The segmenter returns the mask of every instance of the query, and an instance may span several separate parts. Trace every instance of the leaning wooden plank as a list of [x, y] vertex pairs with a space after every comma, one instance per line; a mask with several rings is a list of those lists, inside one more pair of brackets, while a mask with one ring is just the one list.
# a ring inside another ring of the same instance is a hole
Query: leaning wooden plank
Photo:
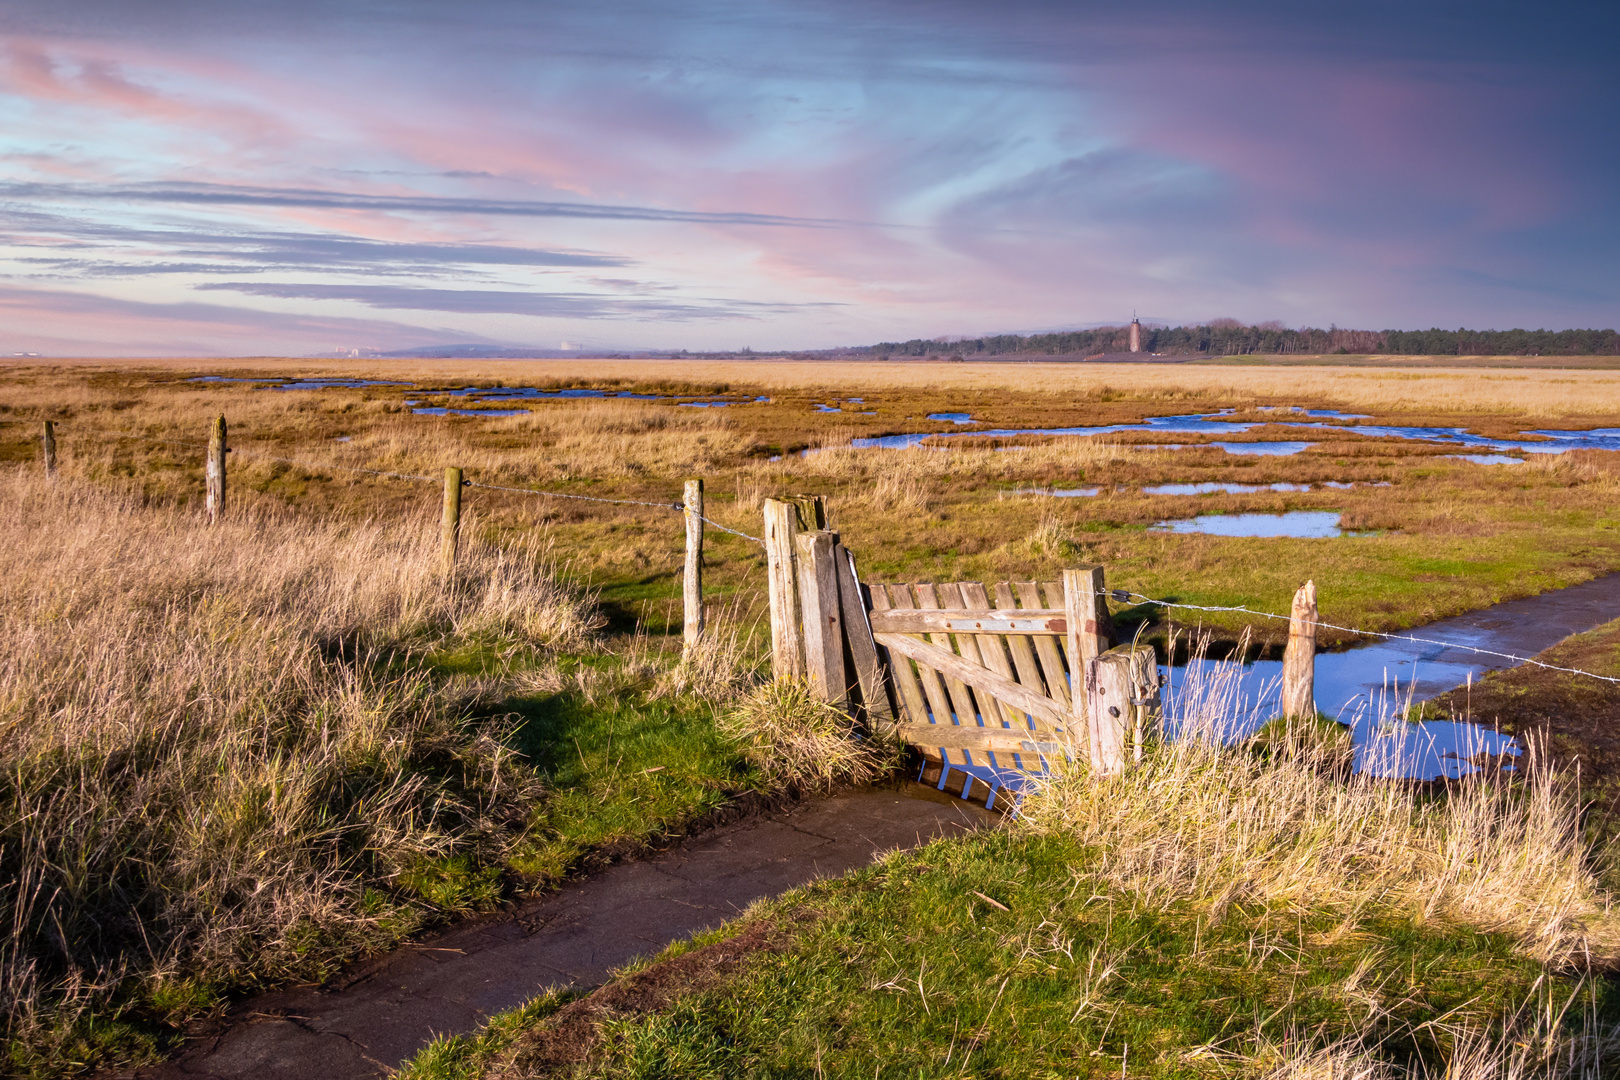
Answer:
[[883, 676], [874, 640], [867, 619], [867, 604], [856, 575], [853, 557], [841, 543], [834, 545], [834, 558], [838, 581], [839, 600], [843, 616], [844, 630], [868, 722], [876, 730], [892, 725], [896, 719], [888, 697], [887, 681]]
[[951, 632], [1046, 635], [1061, 635], [1067, 633], [1067, 625], [1062, 611], [1034, 611], [994, 609], [982, 612], [945, 610], [937, 611], [886, 612], [872, 619], [874, 631], [902, 633], [924, 633]]
[[[957, 724], [974, 727], [978, 724], [976, 703], [966, 684], [943, 669], [940, 669], [951, 705], [951, 710]], [[916, 583], [915, 588], [920, 607], [936, 609], [943, 606], [938, 598], [936, 585], [929, 583]], [[945, 634], [931, 634], [924, 639], [948, 654], [955, 656], [951, 635]]]
[[[1035, 732], [1013, 728], [968, 728], [953, 726], [940, 730], [941, 725], [919, 725], [901, 724], [894, 730], [907, 741], [918, 745], [1024, 755], [1071, 756], [1077, 751], [1085, 754], [1085, 748], [1072, 746], [1065, 737], [1042, 731]], [[1024, 771], [1039, 771], [1037, 766]]]
[[[1058, 640], [1048, 636], [1036, 636], [1032, 640], [1043, 671], [1046, 693], [1055, 700], [1067, 705], [1069, 701], [1069, 682]], [[1016, 582], [1017, 591], [1026, 608], [1040, 607], [1042, 603], [1039, 584], [1035, 582]]]
[[1052, 699], [1024, 687], [979, 665], [970, 663], [943, 648], [902, 635], [878, 634], [875, 640], [887, 648], [917, 661], [919, 665], [931, 667], [951, 677], [1010, 703], [1042, 722], [1059, 730], [1067, 729], [1071, 722], [1068, 710]]
[[[954, 723], [952, 709], [942, 677], [932, 668], [920, 664], [916, 673], [926, 696], [933, 723], [949, 726]], [[908, 584], [897, 584], [889, 587], [894, 609], [911, 609], [915, 604], [912, 587]], [[883, 644], [880, 638], [877, 644]]]
[[[980, 634], [975, 636], [979, 649], [981, 662], [989, 669], [1012, 681], [1017, 681], [1006, 647], [1003, 636], [996, 634]], [[989, 610], [990, 602], [984, 584], [977, 582], [958, 583], [967, 608], [979, 610]], [[1024, 714], [1004, 701], [1000, 701], [1000, 719], [1009, 726], [1028, 727], [1028, 721]], [[992, 723], [987, 716], [986, 724]]]

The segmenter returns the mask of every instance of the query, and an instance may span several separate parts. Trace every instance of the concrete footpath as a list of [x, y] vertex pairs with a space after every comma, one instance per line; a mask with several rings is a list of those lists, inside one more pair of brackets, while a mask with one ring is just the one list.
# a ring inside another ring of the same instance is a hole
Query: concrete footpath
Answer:
[[917, 784], [836, 795], [699, 834], [644, 860], [615, 865], [499, 917], [467, 924], [360, 966], [328, 988], [298, 988], [259, 996], [235, 1008], [214, 1033], [197, 1039], [174, 1061], [124, 1074], [144, 1080], [207, 1078], [229, 1080], [340, 1080], [386, 1076], [437, 1035], [470, 1032], [492, 1014], [521, 1004], [551, 986], [599, 986], [611, 969], [733, 917], [754, 900], [865, 865], [878, 853], [985, 826], [997, 816]]

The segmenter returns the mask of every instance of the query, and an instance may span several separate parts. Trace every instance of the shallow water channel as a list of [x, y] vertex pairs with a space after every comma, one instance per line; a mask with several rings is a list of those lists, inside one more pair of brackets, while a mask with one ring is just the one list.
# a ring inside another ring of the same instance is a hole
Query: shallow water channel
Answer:
[[[1316, 655], [1315, 698], [1319, 711], [1350, 726], [1356, 750], [1356, 768], [1375, 774], [1423, 779], [1456, 778], [1472, 771], [1468, 760], [1480, 754], [1519, 753], [1515, 741], [1479, 724], [1443, 721], [1409, 724], [1398, 719], [1408, 704], [1422, 702], [1492, 670], [1515, 666], [1515, 660], [1468, 651], [1482, 649], [1528, 658], [1571, 635], [1591, 629], [1620, 616], [1620, 574], [1612, 574], [1579, 585], [1497, 605], [1404, 632], [1425, 642], [1392, 640]], [[1281, 661], [1259, 661], [1242, 665], [1239, 673], [1237, 721], [1228, 736], [1235, 739], [1251, 734], [1280, 711]], [[1188, 680], [1188, 666], [1161, 667], [1171, 700]], [[1235, 663], [1206, 661], [1201, 675], [1210, 676], [1218, 663], [1234, 669]], [[1172, 699], [1166, 711], [1174, 715], [1177, 705]]]
[[[966, 413], [955, 412], [931, 414], [930, 419], [946, 419], [967, 429], [960, 432], [899, 434], [851, 440], [852, 447], [907, 448], [929, 439], [944, 439], [969, 435], [1000, 437], [1059, 435], [1091, 436], [1130, 432], [1196, 435], [1238, 435], [1262, 425], [1375, 437], [1390, 437], [1451, 444], [1497, 454], [1513, 450], [1531, 453], [1554, 453], [1583, 448], [1620, 450], [1620, 428], [1581, 430], [1536, 429], [1519, 433], [1539, 439], [1495, 439], [1469, 433], [1465, 428], [1347, 424], [1342, 422], [1366, 419], [1366, 414], [1352, 414], [1329, 410], [1278, 410], [1280, 417], [1261, 421], [1233, 421], [1220, 419], [1232, 410], [1217, 413], [1150, 417], [1140, 423], [1052, 428], [983, 428]], [[1305, 440], [1250, 442], [1214, 442], [1210, 444], [1234, 454], [1293, 455], [1313, 444]], [[1309, 419], [1283, 419], [1302, 415]]]

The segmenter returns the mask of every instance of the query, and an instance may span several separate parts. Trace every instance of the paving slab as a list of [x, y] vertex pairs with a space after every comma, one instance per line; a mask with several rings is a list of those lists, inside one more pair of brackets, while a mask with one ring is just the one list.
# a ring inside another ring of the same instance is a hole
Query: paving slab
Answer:
[[746, 820], [691, 837], [648, 859], [615, 865], [522, 906], [501, 919], [463, 925], [365, 964], [327, 988], [303, 987], [262, 995], [237, 1006], [214, 1033], [193, 1041], [174, 1061], [124, 1074], [142, 1080], [360, 1080], [386, 1076], [437, 1035], [471, 1032], [493, 1013], [522, 1004], [550, 987], [591, 988], [605, 981], [612, 969], [730, 919], [756, 900], [867, 864], [880, 853], [983, 827], [999, 819], [981, 808], [918, 784], [845, 793]]

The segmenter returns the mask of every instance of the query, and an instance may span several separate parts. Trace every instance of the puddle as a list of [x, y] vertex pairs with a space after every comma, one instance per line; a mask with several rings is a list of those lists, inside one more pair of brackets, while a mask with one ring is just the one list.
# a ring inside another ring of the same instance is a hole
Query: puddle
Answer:
[[1214, 442], [1206, 445], [1217, 446], [1231, 454], [1240, 455], [1285, 456], [1296, 454], [1315, 444], [1308, 442], [1254, 442], [1248, 443]]
[[419, 415], [446, 416], [504, 417], [528, 415], [528, 410], [468, 409], [455, 409], [443, 407], [420, 407], [411, 409], [413, 413]]
[[1310, 490], [1310, 484], [1276, 483], [1268, 485], [1250, 485], [1234, 483], [1202, 482], [1200, 483], [1173, 483], [1144, 487], [1143, 492], [1150, 495], [1200, 495], [1217, 493], [1238, 494], [1264, 491], [1283, 492], [1301, 492]]
[[944, 412], [928, 414], [927, 419], [938, 421], [947, 421], [959, 425], [963, 425], [976, 423], [968, 413]]
[[1460, 455], [1444, 455], [1447, 459], [1463, 460], [1479, 464], [1489, 465], [1498, 464], [1514, 464], [1521, 463], [1522, 459], [1508, 455], [1496, 454], [1464, 454]]
[[1201, 515], [1193, 519], [1159, 522], [1149, 530], [1185, 534], [1201, 534], [1230, 537], [1311, 538], [1329, 538], [1343, 535], [1339, 527], [1340, 513], [1328, 511], [1293, 511], [1279, 514], [1250, 513]]
[[352, 436], [341, 436], [339, 437], [335, 437], [333, 441], [341, 443], [346, 443], [352, 441]]
[[[1436, 645], [1407, 641], [1383, 641], [1340, 652], [1320, 653], [1315, 657], [1315, 700], [1320, 712], [1351, 724], [1359, 767], [1384, 775], [1429, 779], [1466, 774], [1468, 757], [1480, 752], [1512, 751], [1511, 740], [1479, 725], [1447, 722], [1385, 725], [1381, 732], [1377, 717], [1401, 711], [1396, 704], [1423, 702], [1492, 670], [1515, 666], [1512, 660], [1469, 652], [1466, 647], [1495, 650], [1529, 658], [1571, 635], [1593, 629], [1613, 619], [1620, 606], [1620, 574], [1613, 574], [1578, 585], [1496, 605], [1409, 631], [1412, 636], [1447, 643]], [[1234, 737], [1250, 734], [1279, 711], [1281, 661], [1259, 661], [1242, 666], [1240, 689], [1251, 703], [1250, 715]], [[1168, 670], [1172, 689], [1186, 679], [1186, 667]]]
[[1097, 487], [1084, 488], [1061, 489], [1049, 488], [1035, 488], [1015, 489], [1014, 494], [1029, 494], [1065, 498], [1092, 497], [1100, 494], [1101, 488]]

